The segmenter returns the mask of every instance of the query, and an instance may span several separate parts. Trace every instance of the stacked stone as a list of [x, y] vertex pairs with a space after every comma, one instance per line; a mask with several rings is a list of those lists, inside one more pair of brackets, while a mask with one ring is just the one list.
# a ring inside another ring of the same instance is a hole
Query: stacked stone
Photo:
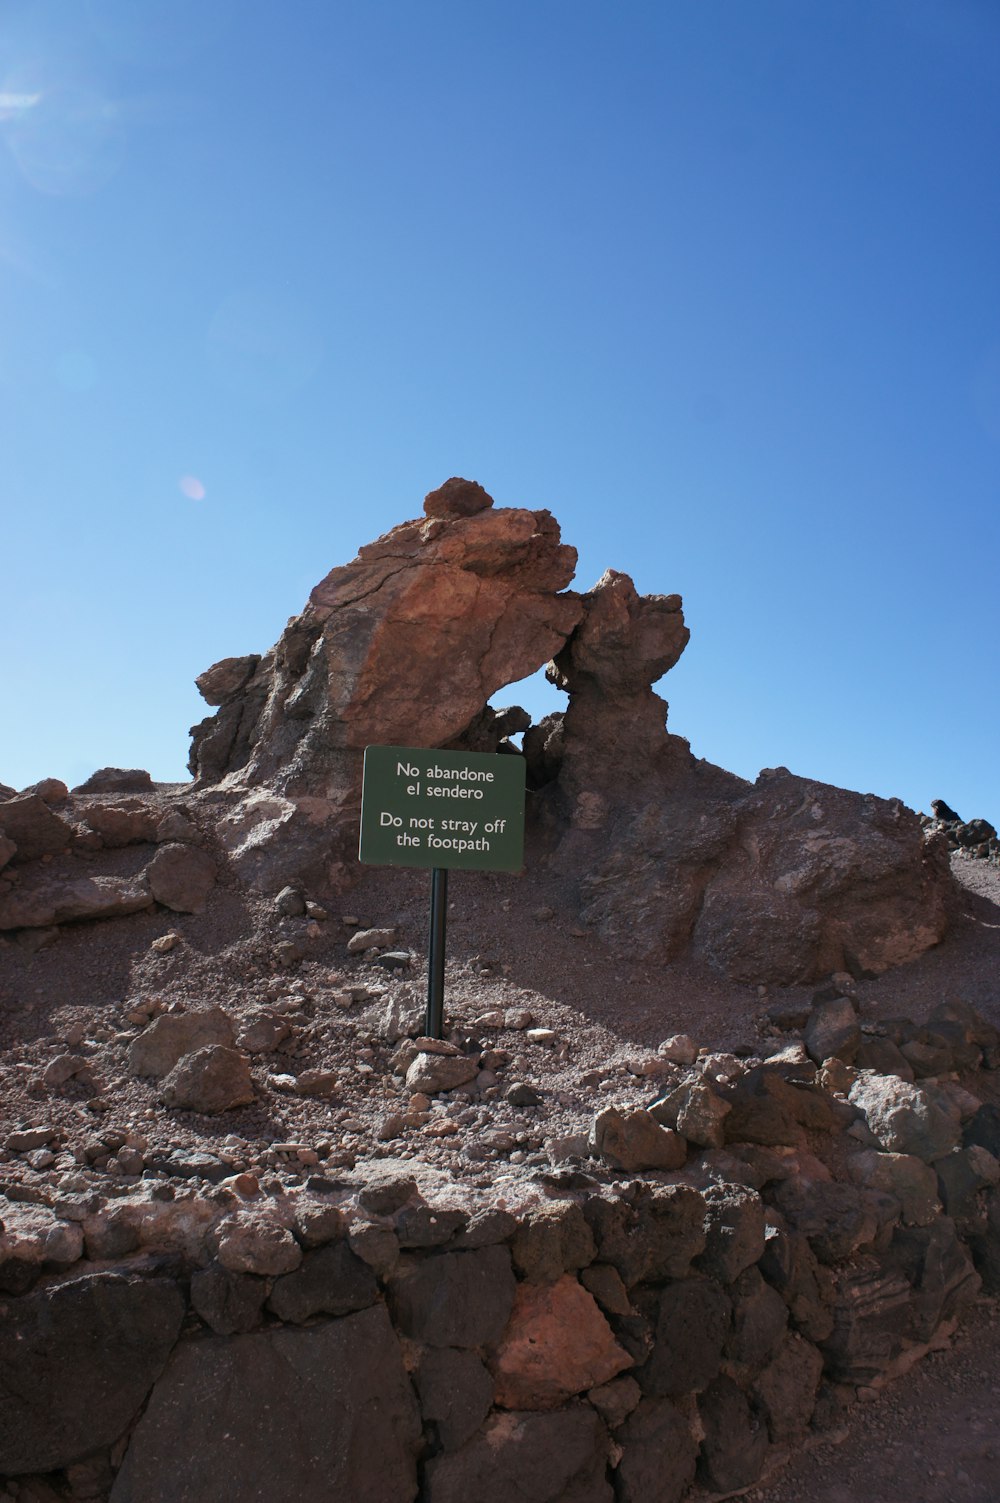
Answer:
[[950, 852], [958, 852], [967, 857], [986, 860], [994, 864], [1000, 863], [1000, 843], [996, 828], [983, 817], [964, 822], [943, 800], [933, 800], [931, 816], [920, 815], [921, 823], [927, 836], [942, 835]]
[[[278, 1500], [330, 1494], [385, 1503], [455, 1503], [473, 1490], [487, 1503], [524, 1495], [546, 1503], [677, 1503], [694, 1481], [721, 1493], [751, 1486], [783, 1450], [836, 1420], [845, 1405], [903, 1370], [958, 1319], [982, 1286], [1000, 1292], [1000, 1113], [948, 1077], [998, 1062], [998, 1032], [962, 1004], [942, 1005], [920, 1029], [902, 1022], [865, 1036], [848, 997], [822, 994], [805, 1017], [805, 1035], [765, 1062], [699, 1053], [648, 1111], [598, 1115], [590, 1151], [621, 1176], [608, 1186], [566, 1170], [539, 1179], [533, 1205], [462, 1207], [389, 1160], [341, 1183], [315, 1175], [293, 1194], [244, 1172], [196, 1190], [149, 1180], [110, 1203], [86, 1193], [3, 1201], [0, 1267], [5, 1317], [0, 1330], [0, 1470], [9, 1478], [43, 1477], [63, 1495], [148, 1503], [263, 1494]], [[637, 1169], [635, 1160], [664, 1152], [684, 1166]], [[827, 1167], [845, 1149], [846, 1174]], [[26, 1135], [17, 1152], [45, 1151]]]

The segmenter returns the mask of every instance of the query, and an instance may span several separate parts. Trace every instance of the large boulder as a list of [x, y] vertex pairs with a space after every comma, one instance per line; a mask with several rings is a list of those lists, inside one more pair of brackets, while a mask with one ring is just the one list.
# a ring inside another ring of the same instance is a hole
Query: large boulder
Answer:
[[307, 1498], [349, 1498], [354, 1503], [411, 1503], [416, 1493], [416, 1451], [420, 1433], [419, 1415], [396, 1336], [383, 1306], [377, 1306], [307, 1329], [274, 1328], [263, 1332], [182, 1343], [157, 1386], [133, 1436], [110, 1497], [114, 1503], [202, 1503], [208, 1499], [267, 1499], [269, 1503], [298, 1503]]
[[426, 1470], [426, 1503], [467, 1503], [471, 1497], [483, 1503], [583, 1503], [614, 1503], [611, 1485], [605, 1480], [609, 1448], [607, 1435], [596, 1412], [586, 1404], [578, 1404], [549, 1413], [498, 1413], [460, 1450], [431, 1459]]
[[8, 1475], [49, 1471], [68, 1466], [117, 1440], [136, 1414], [163, 1367], [179, 1333], [184, 1313], [184, 1299], [173, 1282], [103, 1273], [75, 1279], [7, 1303], [0, 1327], [0, 1473]]

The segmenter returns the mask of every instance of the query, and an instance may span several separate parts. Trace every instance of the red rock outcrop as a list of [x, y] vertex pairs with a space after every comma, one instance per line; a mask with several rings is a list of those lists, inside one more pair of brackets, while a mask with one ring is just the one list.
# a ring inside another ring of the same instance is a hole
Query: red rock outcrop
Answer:
[[[198, 676], [198, 687], [218, 712], [193, 730], [194, 788], [172, 794], [168, 813], [145, 771], [104, 768], [72, 793], [50, 780], [18, 795], [0, 789], [0, 930], [45, 927], [164, 904], [179, 912], [201, 912], [225, 864], [257, 888], [276, 892], [290, 881], [320, 893], [349, 885], [354, 872], [363, 748], [383, 744], [517, 751], [511, 737], [523, 731], [529, 789], [529, 866], [560, 878], [565, 909], [610, 943], [656, 961], [692, 952], [737, 981], [801, 983], [839, 969], [876, 973], [918, 956], [945, 933], [951, 887], [944, 841], [899, 802], [841, 790], [777, 769], [748, 782], [691, 755], [688, 742], [666, 730], [667, 706], [652, 687], [677, 662], [689, 639], [678, 595], [639, 595], [627, 575], [610, 570], [583, 596], [567, 590], [577, 559], [548, 510], [495, 509], [480, 484], [454, 477], [425, 498], [424, 517], [403, 523], [323, 578], [270, 653], [226, 658]], [[569, 696], [566, 710], [532, 727], [522, 709], [492, 710], [489, 697], [547, 663], [548, 678]], [[102, 851], [100, 874], [85, 864]]]
[[454, 479], [427, 498], [425, 518], [404, 523], [361, 551], [353, 562], [330, 572], [313, 591], [302, 615], [292, 619], [276, 647], [253, 666], [250, 658], [227, 659], [201, 675], [198, 685], [220, 712], [195, 729], [191, 766], [202, 786], [225, 780], [228, 789], [268, 788], [285, 802], [262, 809], [246, 806], [231, 828], [230, 846], [239, 865], [256, 875], [282, 864], [277, 850], [297, 847], [300, 867], [306, 846], [328, 863], [331, 848], [347, 849], [356, 816], [362, 749], [369, 744], [442, 745], [461, 737], [497, 689], [530, 675], [560, 650], [583, 612], [578, 595], [563, 592], [575, 570], [576, 550], [561, 543], [558, 525], [547, 510], [496, 509], [481, 486]]

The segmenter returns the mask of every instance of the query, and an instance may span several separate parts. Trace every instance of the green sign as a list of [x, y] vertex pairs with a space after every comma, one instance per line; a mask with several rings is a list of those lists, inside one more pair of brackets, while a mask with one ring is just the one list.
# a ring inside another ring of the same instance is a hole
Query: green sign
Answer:
[[365, 750], [359, 859], [364, 863], [418, 867], [517, 871], [522, 867], [525, 790], [525, 763], [521, 756], [378, 746]]

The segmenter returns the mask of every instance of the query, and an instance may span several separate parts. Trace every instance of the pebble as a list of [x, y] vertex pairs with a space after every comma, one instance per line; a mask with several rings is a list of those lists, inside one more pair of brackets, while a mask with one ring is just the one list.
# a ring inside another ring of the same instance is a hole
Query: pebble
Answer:
[[181, 937], [178, 933], [172, 931], [151, 941], [150, 949], [156, 953], [161, 954], [165, 954], [171, 951], [180, 943]]
[[555, 1030], [543, 1027], [533, 1027], [527, 1029], [525, 1036], [530, 1043], [539, 1044], [549, 1044], [554, 1042], [557, 1038], [557, 1034]]

